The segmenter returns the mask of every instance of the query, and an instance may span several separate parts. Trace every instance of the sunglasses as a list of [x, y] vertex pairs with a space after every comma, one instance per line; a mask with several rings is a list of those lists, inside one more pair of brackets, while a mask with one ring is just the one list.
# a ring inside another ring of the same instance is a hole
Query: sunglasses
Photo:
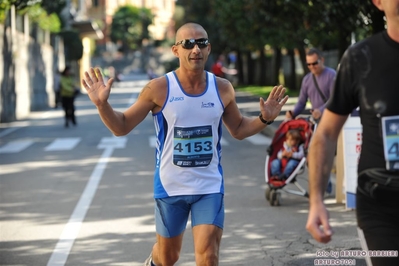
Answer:
[[201, 38], [199, 39], [187, 39], [180, 41], [175, 44], [176, 46], [181, 44], [184, 49], [192, 49], [197, 45], [200, 49], [205, 48], [208, 46], [209, 42], [209, 40], [205, 38]]
[[319, 64], [319, 60], [316, 61], [312, 63], [307, 63], [307, 66], [315, 66]]

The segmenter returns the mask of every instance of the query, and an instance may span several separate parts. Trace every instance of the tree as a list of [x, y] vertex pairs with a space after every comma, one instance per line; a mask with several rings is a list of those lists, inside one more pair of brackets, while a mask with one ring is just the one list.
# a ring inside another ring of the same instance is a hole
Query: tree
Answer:
[[[204, 26], [210, 36], [213, 51], [228, 51], [235, 50], [239, 55], [238, 62], [246, 62], [245, 70], [248, 74], [246, 82], [251, 82], [253, 73], [260, 72], [263, 78], [266, 71], [273, 71], [272, 84], [275, 84], [280, 66], [280, 51], [285, 47], [292, 63], [294, 56], [294, 50], [299, 51], [303, 69], [307, 70], [305, 59], [305, 50], [310, 47], [315, 47], [325, 50], [339, 50], [339, 57], [351, 43], [351, 37], [356, 35], [356, 40], [360, 40], [372, 34], [384, 29], [383, 13], [374, 6], [371, 0], [266, 0], [215, 0], [201, 1], [180, 0], [176, 2], [185, 9], [185, 22], [197, 22]], [[274, 48], [274, 65], [271, 70], [262, 65], [265, 44]], [[258, 71], [256, 67], [250, 56], [255, 53], [260, 54]], [[295, 79], [293, 75], [291, 80], [287, 80], [291, 89], [295, 89]], [[239, 69], [241, 83], [243, 80], [243, 69]], [[294, 62], [290, 68], [292, 73], [295, 69]], [[261, 79], [262, 84], [266, 81]]]
[[[43, 29], [55, 29], [54, 23], [59, 24], [59, 15], [66, 4], [66, 0], [0, 0], [0, 23], [4, 22], [11, 6], [14, 5], [17, 12], [27, 13], [30, 18], [36, 19], [41, 22], [44, 27]], [[33, 8], [35, 10], [30, 10]]]
[[356, 36], [358, 40], [366, 37], [374, 33], [384, 29], [383, 13], [376, 8], [372, 3], [372, 1], [356, 0], [349, 1], [343, 0], [326, 1], [322, 0], [313, 0], [307, 10], [307, 14], [305, 20], [306, 28], [308, 31], [308, 39], [313, 46], [321, 47], [327, 50], [334, 49], [338, 49], [340, 57], [350, 44], [352, 35]]
[[31, 21], [43, 29], [53, 32], [58, 32], [60, 29], [60, 23], [59, 14], [65, 5], [65, 0], [0, 0], [0, 23], [2, 27], [4, 27], [2, 39], [3, 46], [2, 50], [3, 68], [3, 79], [0, 85], [0, 94], [1, 92], [0, 103], [1, 108], [0, 117], [0, 122], [7, 122], [13, 121], [17, 118], [15, 112], [16, 104], [15, 78], [16, 68], [14, 52], [12, 48], [15, 41], [8, 33], [7, 28], [11, 26], [11, 21], [9, 18], [11, 8], [13, 5], [17, 13], [27, 14]]
[[150, 10], [145, 8], [138, 8], [130, 5], [126, 5], [119, 8], [114, 15], [113, 20], [111, 26], [111, 30], [110, 37], [113, 42], [121, 44], [121, 51], [126, 52], [140, 48], [143, 39], [147, 39], [151, 36], [149, 36], [148, 26], [152, 24], [153, 16]]
[[[176, 29], [186, 23], [191, 22], [197, 23], [201, 25], [206, 29], [208, 34], [210, 38], [210, 42], [212, 46], [212, 53], [217, 55], [223, 53], [228, 46], [224, 43], [225, 38], [222, 36], [223, 32], [220, 26], [214, 16], [215, 12], [213, 4], [213, 1], [202, 1], [182, 0], [178, 0], [176, 3], [178, 7], [182, 7], [184, 10], [184, 14], [183, 19], [177, 21], [175, 25]], [[202, 14], [208, 14], [205, 16]]]
[[66, 57], [68, 61], [77, 61], [81, 59], [83, 55], [83, 45], [79, 35], [79, 31], [72, 29], [67, 29], [60, 32], [60, 36], [63, 38], [65, 45], [65, 57]]

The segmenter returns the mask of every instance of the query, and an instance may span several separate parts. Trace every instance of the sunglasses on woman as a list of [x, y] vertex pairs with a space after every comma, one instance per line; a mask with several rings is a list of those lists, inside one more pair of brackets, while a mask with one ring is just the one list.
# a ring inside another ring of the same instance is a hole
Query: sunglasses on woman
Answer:
[[176, 46], [181, 44], [184, 49], [193, 49], [195, 46], [196, 45], [201, 49], [207, 47], [209, 43], [209, 40], [205, 38], [201, 38], [199, 39], [187, 39], [180, 41], [175, 44]]

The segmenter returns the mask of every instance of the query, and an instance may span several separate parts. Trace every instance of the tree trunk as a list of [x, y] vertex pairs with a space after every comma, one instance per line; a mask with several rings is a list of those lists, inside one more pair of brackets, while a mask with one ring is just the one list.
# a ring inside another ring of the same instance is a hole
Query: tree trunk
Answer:
[[290, 74], [287, 81], [286, 82], [286, 86], [291, 90], [295, 90], [297, 89], [296, 84], [296, 71], [295, 58], [295, 54], [293, 49], [288, 49], [288, 54], [290, 62]]
[[266, 73], [267, 71], [266, 62], [266, 58], [264, 50], [264, 48], [261, 48], [260, 51], [260, 59], [259, 57], [260, 63], [260, 82], [259, 80], [260, 85], [266, 86], [267, 84], [267, 77]]
[[340, 31], [339, 29], [339, 34], [338, 39], [339, 37], [338, 44], [338, 49], [339, 57], [340, 59], [346, 50], [350, 45], [350, 40], [351, 32], [346, 32], [344, 28], [343, 27]]
[[248, 74], [247, 72], [248, 78], [248, 84], [250, 85], [254, 84], [254, 63], [251, 55], [251, 51], [247, 51], [246, 53], [247, 59], [247, 64]]
[[300, 45], [298, 49], [299, 55], [300, 55], [300, 59], [302, 66], [303, 69], [305, 74], [306, 74], [310, 71], [309, 70], [306, 63], [306, 52], [304, 47], [302, 46], [304, 45]]
[[244, 74], [243, 67], [242, 54], [240, 50], [237, 50], [236, 67], [236, 68], [238, 71], [238, 82], [239, 84], [243, 84], [244, 82]]
[[[8, 17], [3, 25], [4, 29], [3, 34], [3, 47], [2, 51], [3, 61], [3, 79], [0, 86], [1, 95], [0, 98], [0, 122], [11, 122], [16, 120], [16, 104], [15, 81], [15, 66], [12, 54], [13, 44], [13, 39], [11, 35], [10, 22], [10, 13], [8, 13]], [[6, 34], [9, 30], [10, 35]]]
[[281, 52], [281, 48], [279, 47], [274, 47], [274, 57], [273, 68], [272, 73], [273, 71], [272, 78], [272, 84], [279, 84], [279, 78], [281, 63], [282, 57]]

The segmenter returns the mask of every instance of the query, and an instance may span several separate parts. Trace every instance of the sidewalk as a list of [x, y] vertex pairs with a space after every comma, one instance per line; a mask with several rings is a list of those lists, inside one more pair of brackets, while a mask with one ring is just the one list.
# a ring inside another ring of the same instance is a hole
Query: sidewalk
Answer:
[[[339, 235], [334, 234], [333, 238], [336, 239], [328, 244], [322, 244], [312, 239], [309, 234], [310, 243], [322, 251], [333, 251], [342, 248], [352, 250], [362, 250], [357, 232], [357, 228], [356, 215], [354, 209], [347, 209], [345, 203], [337, 203], [335, 195], [336, 178], [334, 172], [331, 175], [331, 180], [333, 184], [333, 193], [326, 195], [325, 204], [330, 213], [330, 222], [333, 227], [339, 225], [346, 224], [345, 228], [340, 228]], [[243, 115], [250, 116], [255, 116], [259, 115], [259, 97], [246, 92], [236, 91], [236, 100], [239, 108]], [[261, 133], [269, 138], [273, 138], [276, 131], [285, 118], [285, 111], [293, 109], [298, 97], [291, 97], [282, 110], [280, 114], [271, 125], [268, 125]], [[356, 265], [361, 266], [366, 265], [366, 261], [362, 258], [356, 258]], [[303, 174], [303, 175], [307, 175], [307, 167]], [[305, 114], [310, 111], [306, 109], [303, 113]]]

